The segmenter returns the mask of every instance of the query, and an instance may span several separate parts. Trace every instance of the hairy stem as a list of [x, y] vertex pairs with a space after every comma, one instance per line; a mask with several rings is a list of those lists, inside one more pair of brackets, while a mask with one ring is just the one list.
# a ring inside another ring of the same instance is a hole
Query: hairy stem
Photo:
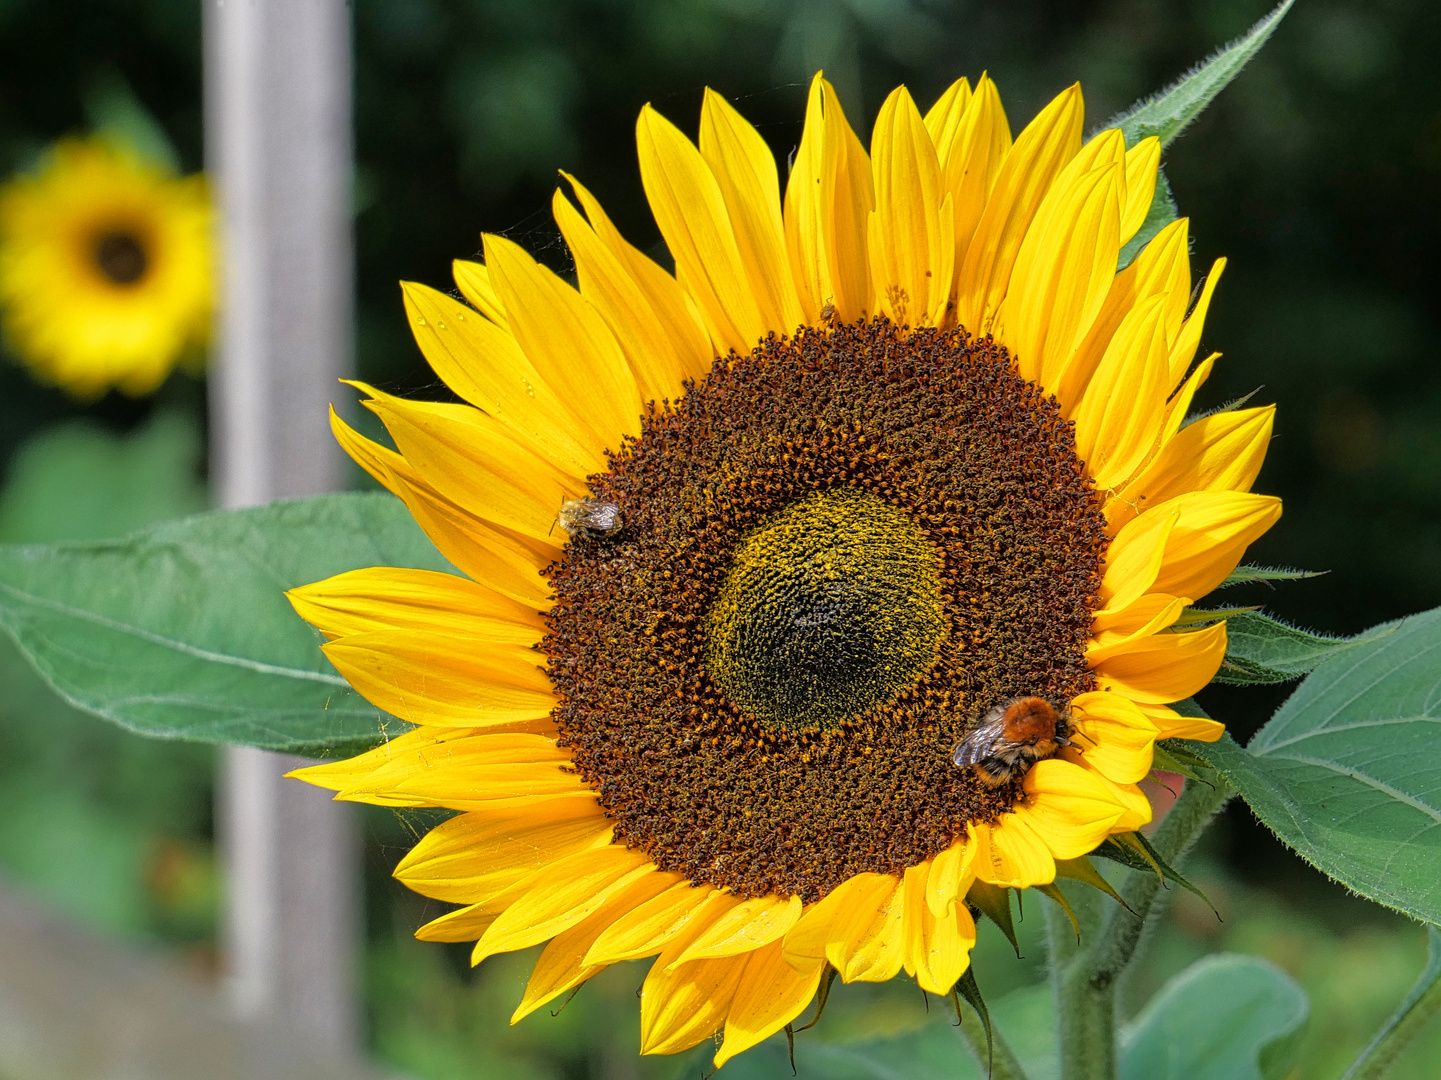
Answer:
[[1028, 1080], [1027, 1076], [1015, 1055], [998, 1030], [993, 1027], [993, 1044], [988, 1051], [986, 1030], [979, 1016], [974, 1009], [968, 1006], [958, 1009], [961, 1033], [976, 1060], [984, 1071], [989, 1066], [991, 1080]]
[[[1114, 1080], [1116, 1067], [1115, 994], [1113, 986], [1095, 988], [1089, 977], [1086, 954], [1077, 942], [1076, 928], [1058, 904], [1047, 903], [1046, 922], [1052, 989], [1058, 1023], [1058, 1044], [1062, 1080]], [[1096, 890], [1065, 883], [1061, 887], [1079, 923], [1082, 941], [1094, 940], [1104, 922], [1103, 903], [1110, 902]]]
[[1411, 992], [1343, 1076], [1342, 1080], [1376, 1080], [1387, 1075], [1391, 1067], [1402, 1052], [1427, 1023], [1441, 1011], [1441, 933], [1434, 927], [1429, 927], [1431, 947], [1430, 962]]
[[[1088, 950], [1086, 958], [1087, 979], [1099, 992], [1111, 992], [1115, 983], [1135, 954], [1162, 888], [1161, 879], [1155, 874], [1138, 872], [1131, 875], [1120, 891], [1131, 911], [1114, 907], [1103, 930]], [[1167, 816], [1151, 838], [1152, 844], [1168, 865], [1176, 866], [1193, 845], [1217, 812], [1235, 792], [1217, 773], [1207, 777], [1211, 784], [1190, 780]]]

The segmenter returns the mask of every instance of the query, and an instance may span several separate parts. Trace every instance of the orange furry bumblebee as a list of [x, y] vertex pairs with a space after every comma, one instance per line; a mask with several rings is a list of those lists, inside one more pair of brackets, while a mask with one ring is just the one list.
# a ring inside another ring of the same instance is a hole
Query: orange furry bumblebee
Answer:
[[1069, 738], [1071, 725], [1067, 711], [1044, 698], [1036, 696], [1021, 696], [998, 704], [983, 716], [978, 724], [956, 747], [953, 758], [956, 765], [973, 768], [979, 780], [987, 787], [998, 787], [1017, 777], [1023, 777], [1036, 761], [1052, 756], [1060, 747], [1073, 745]]

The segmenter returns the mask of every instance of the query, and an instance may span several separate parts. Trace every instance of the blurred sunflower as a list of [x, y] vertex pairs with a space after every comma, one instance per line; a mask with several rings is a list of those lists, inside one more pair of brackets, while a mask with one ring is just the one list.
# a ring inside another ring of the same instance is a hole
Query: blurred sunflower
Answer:
[[[433, 369], [467, 404], [416, 403], [364, 388], [401, 452], [380, 447], [333, 420], [348, 452], [397, 495], [466, 578], [387, 567], [356, 571], [293, 592], [295, 608], [329, 637], [327, 656], [369, 700], [420, 727], [358, 758], [297, 773], [354, 801], [460, 811], [417, 844], [395, 874], [421, 894], [465, 905], [422, 928], [422, 939], [476, 942], [473, 960], [546, 942], [515, 1019], [620, 960], [656, 956], [641, 994], [642, 1051], [676, 1053], [723, 1030], [717, 1065], [791, 1023], [831, 970], [846, 980], [886, 980], [906, 969], [925, 990], [947, 993], [965, 971], [976, 930], [965, 899], [973, 884], [1044, 886], [1106, 839], [1150, 820], [1140, 790], [1156, 738], [1218, 738], [1220, 726], [1169, 709], [1208, 683], [1225, 655], [1225, 625], [1173, 633], [1182, 609], [1217, 586], [1281, 510], [1276, 499], [1248, 493], [1270, 437], [1269, 407], [1185, 419], [1216, 357], [1192, 365], [1221, 264], [1215, 265], [1192, 310], [1186, 221], [1166, 227], [1118, 274], [1118, 254], [1140, 228], [1154, 197], [1159, 147], [1108, 131], [1083, 144], [1080, 88], [1065, 90], [1013, 140], [994, 85], [957, 82], [923, 117], [903, 88], [883, 104], [867, 156], [827, 82], [817, 76], [783, 201], [774, 157], [756, 131], [716, 94], [706, 93], [698, 147], [647, 106], [637, 127], [643, 185], [677, 267], [673, 277], [628, 244], [579, 182], [553, 204], [579, 273], [575, 290], [503, 237], [485, 237], [485, 264], [455, 264], [464, 303], [420, 285], [404, 286], [414, 332]], [[963, 767], [955, 759], [977, 727], [1020, 697], [1055, 720], [1006, 768], [1000, 746]]]
[[9, 346], [41, 380], [61, 387], [79, 399], [94, 399], [114, 387], [134, 396], [153, 392], [179, 361], [197, 354], [209, 336], [215, 289], [209, 197], [203, 176], [177, 178], [105, 138], [65, 139], [54, 146], [39, 171], [13, 180], [0, 191], [0, 299]]

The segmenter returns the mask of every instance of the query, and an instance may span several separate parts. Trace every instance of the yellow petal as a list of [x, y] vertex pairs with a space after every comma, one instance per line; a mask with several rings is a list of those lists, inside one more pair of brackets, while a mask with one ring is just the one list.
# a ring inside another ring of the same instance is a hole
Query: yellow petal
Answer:
[[530, 645], [539, 642], [545, 631], [544, 619], [534, 611], [495, 591], [455, 575], [430, 571], [376, 566], [352, 571], [291, 590], [286, 595], [299, 615], [332, 638], [384, 629], [430, 630], [445, 634], [475, 634], [480, 640]]
[[1121, 324], [1134, 308], [1153, 297], [1164, 297], [1167, 340], [1173, 341], [1183, 322], [1190, 292], [1188, 221], [1182, 218], [1164, 228], [1112, 282], [1104, 302], [1082, 341], [1064, 367], [1054, 389], [1065, 416], [1072, 416], [1104, 355]]
[[1114, 693], [1092, 692], [1080, 695], [1071, 702], [1071, 710], [1075, 731], [1072, 736], [1086, 762], [1109, 779], [1122, 784], [1138, 783], [1151, 769], [1154, 741], [1160, 736], [1158, 728], [1136, 704]]
[[539, 805], [500, 807], [458, 815], [433, 829], [399, 862], [392, 875], [419, 894], [454, 903], [473, 904], [493, 897], [533, 873], [565, 856], [609, 844], [613, 827], [593, 799], [557, 799]]
[[1106, 552], [1098, 598], [1104, 606], [1096, 615], [1097, 619], [1125, 612], [1144, 595], [1150, 592], [1165, 562], [1168, 542], [1180, 516], [1180, 507], [1168, 505], [1163, 509], [1155, 509], [1133, 520], [1118, 532]]
[[1074, 415], [1078, 455], [1084, 460], [1099, 489], [1118, 486], [1140, 468], [1154, 448], [1164, 417], [1164, 405], [1169, 385], [1164, 298], [1154, 296], [1137, 307], [1123, 322], [1109, 346]]
[[1024, 888], [1053, 881], [1055, 876], [1055, 863], [1048, 846], [1028, 822], [1015, 813], [1008, 813], [992, 824], [972, 823], [972, 836], [977, 845], [977, 854], [974, 866], [977, 878], [984, 882], [1004, 887]]
[[585, 957], [596, 938], [616, 919], [675, 883], [680, 875], [669, 873], [656, 873], [643, 876], [619, 890], [587, 918], [554, 938], [542, 952], [531, 975], [520, 1003], [510, 1019], [512, 1025], [561, 994], [572, 989], [603, 969], [605, 965], [586, 964]]
[[440, 493], [475, 516], [543, 542], [553, 535], [559, 507], [566, 501], [587, 495], [584, 483], [514, 442], [499, 424], [469, 406], [400, 399], [365, 386], [371, 397], [363, 403], [380, 417], [411, 467]]
[[932, 859], [928, 878], [926, 898], [932, 913], [938, 917], [945, 915], [958, 899], [965, 895], [970, 883], [974, 878], [974, 861], [977, 849], [975, 844], [963, 836]]
[[957, 267], [956, 322], [976, 336], [987, 333], [1007, 291], [1015, 258], [1036, 212], [1056, 176], [1081, 147], [1083, 107], [1079, 84], [1062, 92], [1022, 131], [1003, 163], [962, 263]]
[[503, 304], [494, 287], [488, 267], [480, 263], [463, 260], [454, 260], [452, 266], [453, 279], [466, 300], [491, 321], [504, 329], [509, 329]]
[[815, 995], [825, 964], [822, 960], [810, 960], [799, 970], [785, 959], [781, 942], [774, 942], [750, 954], [726, 1016], [724, 1042], [714, 1058], [714, 1065], [719, 1068], [736, 1055], [756, 1045], [783, 1028], [802, 1013]]
[[327, 657], [356, 690], [377, 706], [412, 723], [478, 727], [491, 723], [548, 717], [557, 702], [541, 664], [543, 656], [528, 646], [487, 644], [480, 648], [470, 638], [427, 631], [392, 630], [353, 635], [321, 646]]
[[669, 1054], [688, 1049], [711, 1035], [722, 1026], [750, 956], [745, 955], [690, 962], [671, 967], [672, 960], [691, 943], [701, 928], [692, 925], [681, 932], [652, 965], [641, 990], [641, 1053], [646, 1054]]
[[1097, 612], [1093, 618], [1092, 645], [1108, 645], [1133, 636], [1140, 632], [1155, 632], [1173, 624], [1176, 617], [1191, 602], [1190, 598], [1180, 598], [1158, 593], [1149, 593], [1137, 598], [1124, 608], [1110, 608]]
[[1024, 783], [1028, 798], [1014, 809], [1014, 816], [1023, 819], [1044, 842], [1054, 858], [1071, 859], [1090, 852], [1112, 831], [1112, 827], [1122, 815], [1124, 808], [1116, 802], [1109, 789], [1091, 771], [1059, 758], [1038, 761], [1026, 775]]
[[1212, 296], [1226, 265], [1226, 259], [1220, 258], [1215, 261], [1202, 289], [1201, 295], [1176, 339], [1171, 351], [1169, 364], [1172, 385], [1180, 381], [1193, 360], [1199, 344], [1204, 322]]
[[660, 873], [644, 852], [613, 845], [579, 852], [555, 862], [531, 879], [530, 888], [496, 919], [477, 942], [472, 955], [472, 964], [478, 964], [488, 956], [529, 947], [568, 929], [600, 908], [610, 897], [641, 877]]
[[796, 288], [790, 274], [784, 236], [778, 175], [774, 156], [765, 141], [745, 119], [719, 95], [707, 87], [704, 97], [699, 134], [699, 150], [720, 188], [726, 206], [743, 267], [766, 327], [789, 334], [805, 321]]
[[1164, 562], [1152, 586], [1147, 590], [1200, 599], [1218, 586], [1240, 561], [1246, 547], [1272, 526], [1281, 514], [1281, 501], [1273, 497], [1233, 491], [1202, 491], [1183, 495], [1160, 504], [1121, 530], [1122, 534], [1151, 515], [1175, 512], [1176, 522], [1166, 542]]
[[670, 941], [694, 922], [702, 926], [692, 939], [739, 903], [737, 898], [704, 885], [696, 887], [682, 881], [618, 919], [597, 938], [585, 960], [591, 964], [606, 964], [654, 955], [662, 951]]
[[823, 955], [837, 969], [844, 981], [887, 981], [900, 970], [904, 956], [904, 896], [899, 877], [864, 872], [845, 881], [820, 901], [807, 909], [785, 940], [786, 953], [802, 959]]
[[428, 744], [412, 744], [407, 753], [395, 753], [390, 760], [356, 775], [355, 760], [338, 764], [340, 772], [330, 782], [345, 782], [336, 798], [392, 806], [439, 806], [462, 810], [489, 810], [502, 805], [538, 804], [558, 797], [593, 798], [594, 794], [568, 767], [570, 752], [556, 746], [554, 739], [527, 733], [482, 734], [467, 733], [448, 741], [433, 740]]
[[[603, 241], [558, 189], [552, 200], [554, 216], [575, 260], [582, 296], [596, 307], [615, 337], [636, 380], [642, 398], [651, 401], [680, 398], [683, 380], [703, 375], [702, 358], [709, 359], [709, 346], [699, 325], [692, 321], [689, 328], [694, 335], [671, 339], [675, 324], [657, 309], [625, 263]], [[682, 334], [688, 328], [680, 324]]]
[[1190, 633], [1163, 633], [1129, 642], [1127, 651], [1108, 657], [1095, 667], [1099, 685], [1112, 687], [1133, 700], [1160, 703], [1180, 701], [1193, 695], [1208, 684], [1218, 671], [1225, 654], [1226, 635], [1224, 622]]
[[970, 949], [975, 945], [975, 925], [964, 905], [952, 904], [940, 916], [933, 913], [927, 901], [931, 868], [929, 862], [907, 869], [904, 876], [906, 929], [904, 966], [925, 992], [947, 995], [968, 966]]
[[710, 959], [741, 954], [779, 940], [787, 933], [799, 918], [803, 905], [798, 896], [784, 897], [772, 895], [742, 901], [715, 919], [708, 928], [670, 963], [674, 965], [693, 960]]
[[836, 319], [843, 323], [855, 322], [871, 312], [872, 291], [867, 247], [868, 222], [874, 203], [871, 167], [863, 147], [849, 125], [832, 87], [818, 73], [811, 82], [804, 130], [786, 188], [784, 214], [787, 248], [793, 277], [808, 323], [817, 323], [826, 304], [834, 308]]
[[1143, 792], [1134, 783], [1119, 783], [1111, 779], [1083, 755], [1072, 748], [1062, 749], [1060, 757], [1065, 761], [1086, 772], [1094, 782], [1107, 790], [1110, 799], [1120, 811], [1120, 815], [1111, 828], [1111, 835], [1135, 831], [1149, 823], [1152, 818], [1151, 804]]
[[961, 77], [949, 86], [926, 113], [923, 118], [927, 132], [936, 148], [939, 156], [944, 160], [946, 150], [952, 147], [959, 135], [962, 118], [972, 95], [969, 82], [965, 77]]
[[767, 325], [752, 289], [739, 249], [721, 188], [699, 151], [679, 130], [647, 104], [642, 110], [636, 127], [642, 181], [653, 215], [677, 266], [677, 277], [696, 302], [718, 354], [733, 349], [743, 355], [749, 353], [771, 327]]
[[909, 93], [901, 86], [888, 95], [875, 124], [871, 152], [876, 204], [868, 228], [869, 256], [878, 309], [899, 326], [939, 325], [950, 297], [955, 251], [952, 199], [942, 190], [939, 161], [925, 125]]
[[577, 291], [511, 241], [488, 234], [482, 237], [486, 260], [498, 293], [504, 302], [512, 333], [539, 375], [550, 387], [564, 387], [568, 407], [602, 444], [618, 449], [623, 434], [639, 434], [641, 401], [636, 381], [615, 339], [598, 312], [583, 299]]
[[[625, 303], [638, 305], [626, 334], [641, 333], [639, 342], [622, 337], [619, 315], [614, 322], [608, 307], [599, 301], [603, 294], [599, 289], [592, 296], [626, 350], [644, 345], [670, 353], [671, 359], [654, 362], [681, 371], [685, 377], [700, 379], [709, 371], [714, 355], [710, 340], [695, 304], [672, 276], [623, 238], [593, 195], [570, 174], [562, 172], [580, 202], [590, 227], [607, 252], [625, 268], [629, 281], [620, 285], [608, 281], [605, 288], [619, 290]], [[654, 336], [645, 328], [654, 325]], [[581, 287], [585, 290], [584, 274]]]
[[989, 195], [1011, 145], [1011, 135], [1000, 97], [993, 82], [984, 73], [959, 115], [948, 109], [943, 121], [933, 126], [932, 117], [941, 107], [941, 101], [927, 116], [926, 121], [937, 150], [942, 176], [942, 190], [951, 194], [953, 199], [956, 246], [955, 266], [959, 267], [964, 260]]
[[[1118, 132], [1098, 137], [1064, 169], [1039, 208], [1017, 255], [1003, 310], [1007, 344], [1013, 352], [1021, 375], [1049, 389], [1056, 387], [1060, 373], [1098, 315], [1110, 289], [1120, 246], [1119, 225], [1124, 189], [1124, 171], [1120, 161], [1124, 145]], [[1082, 173], [1075, 166], [1096, 160], [1097, 166]]]
[[1107, 504], [1105, 511], [1108, 522], [1118, 527], [1146, 508], [1191, 491], [1208, 490], [1249, 491], [1259, 471], [1271, 439], [1274, 416], [1274, 406], [1212, 414], [1185, 427], [1165, 443], [1150, 463]]
[[423, 285], [402, 282], [403, 298], [415, 338], [436, 374], [459, 396], [503, 423], [513, 439], [569, 474], [580, 478], [607, 468], [604, 451], [608, 441], [593, 435], [534, 368], [514, 338], [505, 330], [481, 318], [457, 301]]
[[1154, 198], [1160, 155], [1160, 142], [1158, 137], [1153, 136], [1144, 139], [1126, 153], [1125, 159], [1126, 177], [1126, 200], [1121, 219], [1120, 241], [1123, 246], [1132, 239], [1144, 223]]
[[369, 441], [343, 423], [332, 408], [331, 426], [344, 450], [402, 500], [421, 527], [448, 560], [474, 580], [530, 608], [541, 611], [551, 607], [549, 584], [540, 576], [540, 571], [561, 555], [559, 547], [483, 521], [463, 510], [421, 479], [400, 455]]
[[1144, 703], [1137, 704], [1158, 729], [1158, 738], [1182, 738], [1208, 742], [1217, 741], [1225, 731], [1224, 724], [1208, 718], [1182, 716], [1164, 705]]
[[500, 912], [491, 910], [487, 904], [478, 904], [450, 912], [421, 926], [414, 935], [420, 941], [449, 943], [472, 942], [481, 937]]
[[1205, 383], [1221, 353], [1212, 353], [1209, 357], [1197, 365], [1168, 403], [1166, 420], [1163, 424], [1160, 441], [1165, 445], [1181, 428], [1190, 411], [1190, 407], [1196, 391]]
[[1098, 632], [1093, 628], [1093, 640], [1087, 645], [1086, 658], [1088, 665], [1094, 667], [1109, 657], [1129, 650], [1132, 643], [1142, 638], [1151, 636], [1172, 626], [1191, 602], [1189, 598], [1167, 596], [1163, 594], [1147, 594], [1117, 619], [1119, 626], [1112, 631]]

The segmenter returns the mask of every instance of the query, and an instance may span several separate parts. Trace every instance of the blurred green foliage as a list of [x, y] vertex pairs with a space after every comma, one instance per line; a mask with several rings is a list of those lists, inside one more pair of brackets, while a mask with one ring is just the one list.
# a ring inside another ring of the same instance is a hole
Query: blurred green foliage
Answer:
[[[547, 210], [557, 168], [575, 172], [638, 245], [661, 255], [634, 164], [633, 121], [646, 100], [693, 132], [703, 84], [716, 87], [756, 122], [782, 160], [798, 140], [805, 79], [824, 67], [863, 133], [888, 89], [903, 80], [924, 103], [958, 75], [991, 72], [1016, 130], [1052, 95], [1079, 77], [1093, 125], [1167, 82], [1267, 11], [1267, 0], [355, 0], [359, 369], [363, 377], [388, 388], [444, 394], [409, 338], [395, 280], [408, 277], [444, 287], [452, 258], [476, 253], [481, 229], [509, 234], [563, 272], [569, 264]], [[1256, 562], [1331, 570], [1324, 578], [1227, 596], [1315, 629], [1345, 633], [1441, 603], [1441, 378], [1437, 303], [1441, 192], [1441, 8], [1424, 0], [1308, 0], [1293, 11], [1263, 54], [1168, 154], [1166, 165], [1181, 211], [1192, 217], [1196, 275], [1222, 254], [1230, 260], [1203, 344], [1225, 351], [1202, 407], [1263, 387], [1257, 399], [1280, 403], [1277, 436], [1258, 486], [1285, 498], [1285, 518], [1251, 552]], [[0, 829], [0, 867], [90, 922], [128, 933], [202, 942], [213, 930], [214, 875], [209, 852], [210, 753], [202, 748], [138, 741], [55, 702], [7, 651], [0, 655], [0, 787], [11, 810]], [[596, 980], [555, 1020], [542, 1012], [507, 1030], [530, 955], [496, 958], [471, 975], [462, 950], [415, 943], [408, 936], [432, 911], [387, 878], [422, 822], [369, 814], [371, 1028], [376, 1048], [397, 1067], [422, 1078], [702, 1075], [698, 1056], [660, 1062], [635, 1059], [637, 965], [623, 965]], [[1127, 991], [1132, 1010], [1192, 958], [1225, 948], [1274, 959], [1311, 993], [1312, 1017], [1298, 1075], [1334, 1077], [1403, 994], [1426, 952], [1415, 927], [1328, 887], [1236, 809], [1215, 836], [1199, 878], [1227, 921], [1181, 895]], [[112, 396], [85, 411], [0, 363], [0, 535], [12, 540], [104, 535], [196, 507], [200, 430], [180, 436], [174, 410], [198, 418], [201, 386], [178, 375], [155, 403]], [[85, 126], [86, 100], [118, 75], [162, 123], [187, 171], [203, 165], [199, 0], [0, 0], [0, 171], [26, 166], [50, 139]], [[919, 993], [903, 980], [889, 986], [840, 988], [825, 1021], [804, 1039], [883, 1035], [926, 1023]], [[1019, 962], [988, 926], [974, 963], [993, 1003], [1040, 980], [1039, 917], [1028, 909]], [[1201, 697], [1245, 741], [1290, 688], [1220, 688]], [[1441, 1038], [1436, 1031], [1407, 1055], [1408, 1077], [1434, 1077]]]

